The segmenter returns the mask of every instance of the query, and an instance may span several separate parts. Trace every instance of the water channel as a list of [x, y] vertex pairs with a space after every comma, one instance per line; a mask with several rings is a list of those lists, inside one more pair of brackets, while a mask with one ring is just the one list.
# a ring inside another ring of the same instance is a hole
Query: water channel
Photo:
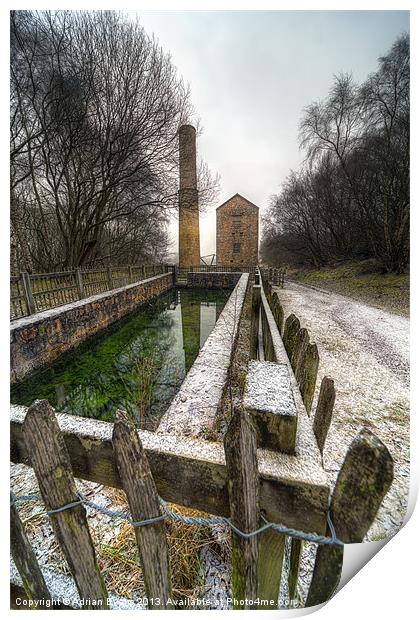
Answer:
[[230, 294], [230, 290], [174, 289], [138, 309], [136, 313], [114, 324], [98, 336], [80, 344], [76, 350], [62, 356], [55, 362], [25, 382], [12, 388], [11, 402], [29, 406], [35, 399], [47, 399], [56, 410], [77, 415], [108, 421], [112, 421], [115, 410], [119, 408], [127, 411], [139, 427], [154, 430], [215, 324]]

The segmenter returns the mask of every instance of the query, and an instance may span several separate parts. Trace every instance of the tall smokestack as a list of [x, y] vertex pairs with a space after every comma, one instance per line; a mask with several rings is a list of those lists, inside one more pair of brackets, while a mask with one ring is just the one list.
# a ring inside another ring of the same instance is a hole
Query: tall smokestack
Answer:
[[179, 130], [179, 174], [180, 178], [179, 201], [179, 266], [182, 268], [200, 265], [200, 249], [199, 218], [196, 161], [196, 131], [194, 127], [190, 125], [182, 125]]

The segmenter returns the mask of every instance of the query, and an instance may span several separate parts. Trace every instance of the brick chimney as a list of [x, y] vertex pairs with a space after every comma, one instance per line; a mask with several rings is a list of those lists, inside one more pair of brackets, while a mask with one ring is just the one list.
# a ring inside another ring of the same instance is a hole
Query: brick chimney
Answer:
[[190, 125], [182, 125], [179, 130], [179, 174], [180, 178], [179, 199], [179, 266], [182, 268], [196, 266], [200, 265], [200, 249], [199, 218], [196, 161], [196, 131], [194, 127]]

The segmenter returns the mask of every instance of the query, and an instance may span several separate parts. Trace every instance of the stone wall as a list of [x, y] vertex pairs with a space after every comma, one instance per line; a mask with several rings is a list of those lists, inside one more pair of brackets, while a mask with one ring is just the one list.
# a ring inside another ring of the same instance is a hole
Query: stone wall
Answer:
[[237, 283], [242, 274], [241, 272], [187, 272], [187, 286], [190, 287], [215, 289], [224, 288], [233, 288]]
[[258, 264], [259, 210], [257, 206], [238, 194], [237, 194], [217, 208], [216, 239], [217, 266], [242, 267]]
[[169, 273], [150, 278], [138, 283], [119, 288], [28, 317], [13, 321], [10, 328], [11, 382], [13, 384], [21, 381], [39, 369], [58, 358], [62, 353], [75, 348], [78, 344], [107, 327], [119, 319], [134, 311], [145, 302], [170, 289], [173, 285], [173, 274]]

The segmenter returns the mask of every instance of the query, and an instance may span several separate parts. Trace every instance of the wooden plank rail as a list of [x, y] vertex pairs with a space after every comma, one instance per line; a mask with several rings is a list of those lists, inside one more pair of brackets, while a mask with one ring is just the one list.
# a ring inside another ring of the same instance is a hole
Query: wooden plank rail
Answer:
[[[164, 500], [218, 515], [229, 516], [230, 512], [228, 495], [226, 466], [222, 444], [193, 438], [181, 438], [167, 434], [158, 435], [148, 431], [137, 431], [146, 453], [159, 494]], [[267, 450], [258, 450], [260, 505], [267, 519], [308, 532], [325, 533], [329, 488], [325, 472], [311, 457], [287, 455]], [[122, 488], [112, 445], [113, 424], [56, 412], [56, 418], [64, 439], [75, 476], [117, 488]], [[11, 406], [11, 461], [29, 463], [28, 453], [23, 440], [22, 427], [27, 411], [27, 407]]]
[[[243, 402], [230, 407], [233, 412], [222, 444], [195, 437], [138, 430], [125, 412], [117, 411], [114, 424], [55, 412], [47, 401], [35, 401], [31, 407], [11, 406], [11, 461], [33, 466], [44, 504], [80, 596], [82, 609], [108, 609], [112, 604], [100, 572], [83, 504], [96, 506], [77, 494], [74, 476], [125, 490], [131, 514], [111, 512], [97, 505], [99, 511], [129, 522], [134, 528], [149, 609], [173, 609], [169, 554], [165, 518], [198, 525], [221, 522], [217, 519], [196, 519], [174, 513], [160, 499], [228, 518], [231, 529], [233, 609], [277, 609], [286, 542], [290, 541], [288, 571], [284, 577], [290, 600], [297, 599], [303, 539], [319, 543], [306, 606], [321, 604], [333, 594], [341, 577], [344, 543], [362, 542], [393, 480], [393, 460], [385, 445], [366, 428], [352, 442], [338, 476], [331, 499], [321, 455], [332, 416], [335, 394], [333, 380], [323, 379], [313, 424], [309, 418], [320, 359], [316, 345], [309, 342], [309, 335], [293, 314], [287, 319], [284, 332], [285, 345], [281, 338], [282, 308], [269, 280], [262, 278], [262, 287], [253, 286], [251, 335], [245, 347], [253, 354], [259, 353], [260, 361], [250, 361]], [[51, 600], [51, 580], [38, 565], [12, 497], [11, 510], [12, 555], [19, 573], [18, 585], [23, 584], [27, 597]], [[285, 441], [284, 421], [279, 418], [294, 415], [294, 442]], [[272, 529], [256, 532], [266, 521], [282, 524], [281, 533]], [[126, 277], [123, 269], [108, 270], [113, 283]], [[271, 269], [269, 279], [277, 281], [280, 275]], [[83, 284], [78, 273], [76, 279], [80, 296]], [[314, 532], [334, 539], [313, 537]], [[137, 276], [129, 269], [130, 281]]]

